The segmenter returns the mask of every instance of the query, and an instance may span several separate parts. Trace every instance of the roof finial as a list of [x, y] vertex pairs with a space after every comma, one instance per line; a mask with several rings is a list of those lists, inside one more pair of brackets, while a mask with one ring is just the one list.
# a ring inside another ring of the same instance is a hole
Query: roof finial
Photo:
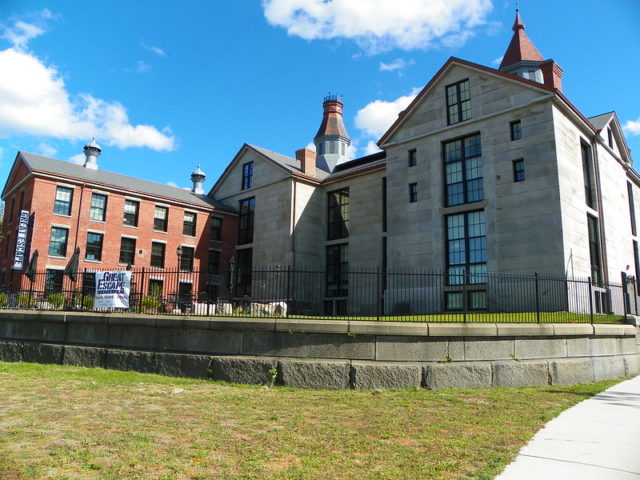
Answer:
[[516, 8], [516, 15], [514, 23], [512, 30], [515, 32], [521, 29], [524, 30], [525, 26], [522, 21], [520, 17], [519, 10], [520, 9]]

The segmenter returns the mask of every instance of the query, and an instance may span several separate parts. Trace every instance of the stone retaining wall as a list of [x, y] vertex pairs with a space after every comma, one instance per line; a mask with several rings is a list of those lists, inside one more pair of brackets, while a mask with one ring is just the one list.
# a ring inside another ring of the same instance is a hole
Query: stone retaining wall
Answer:
[[133, 316], [46, 312], [0, 311], [0, 360], [78, 365], [257, 384], [271, 383], [273, 372], [277, 371], [277, 384], [304, 388], [378, 388], [423, 387], [432, 388], [533, 385], [563, 385], [640, 374], [640, 357], [634, 326], [575, 324], [439, 324], [296, 320], [292, 319], [199, 319], [180, 317]]

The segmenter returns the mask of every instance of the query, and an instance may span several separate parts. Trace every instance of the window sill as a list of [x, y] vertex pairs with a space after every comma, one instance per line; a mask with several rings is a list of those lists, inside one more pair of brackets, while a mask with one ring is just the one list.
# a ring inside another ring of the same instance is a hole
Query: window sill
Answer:
[[102, 263], [102, 261], [101, 260], [89, 259], [85, 258], [84, 261], [91, 263]]
[[155, 233], [158, 233], [167, 234], [167, 230], [160, 230], [155, 229], [151, 230]]
[[105, 224], [106, 222], [105, 220], [101, 220], [91, 219], [90, 217], [89, 221], [95, 223], [100, 223]]
[[481, 201], [466, 203], [462, 204], [453, 206], [445, 207], [442, 208], [442, 213], [446, 215], [469, 211], [484, 209], [486, 206], [486, 200], [479, 200]]
[[65, 259], [68, 257], [64, 256], [54, 255], [48, 254], [48, 258], [59, 259]]
[[57, 213], [54, 212], [53, 215], [59, 217], [68, 218], [72, 218], [72, 215], [69, 215]]
[[139, 227], [136, 225], [131, 225], [123, 224], [123, 227], [127, 228], [136, 229]]

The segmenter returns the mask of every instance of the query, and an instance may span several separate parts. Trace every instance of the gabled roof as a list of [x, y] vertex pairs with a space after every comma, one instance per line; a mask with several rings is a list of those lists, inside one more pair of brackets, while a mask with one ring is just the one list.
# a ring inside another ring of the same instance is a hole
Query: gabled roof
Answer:
[[520, 15], [518, 10], [516, 10], [516, 17], [512, 29], [514, 33], [512, 38], [500, 64], [499, 70], [522, 61], [544, 61], [543, 57], [525, 33], [525, 26], [521, 20]]
[[564, 99], [559, 91], [546, 85], [510, 74], [495, 69], [454, 57], [450, 57], [423, 89], [419, 92], [411, 103], [401, 112], [396, 120], [391, 126], [383, 135], [377, 143], [378, 146], [382, 146], [387, 139], [391, 136], [408, 115], [428, 92], [453, 65], [458, 65], [475, 69], [513, 81], [532, 87], [552, 93], [558, 94]]
[[630, 153], [631, 151], [626, 143], [626, 139], [616, 113], [614, 111], [588, 118], [589, 122], [599, 131], [603, 130], [608, 125], [612, 127], [612, 132], [618, 144], [619, 150], [627, 163], [632, 164], [632, 161]]
[[[93, 170], [71, 163], [57, 160], [27, 152], [19, 151], [11, 173], [15, 170], [16, 166], [20, 161], [24, 162], [32, 174], [43, 174], [55, 176], [64, 179], [86, 182], [94, 186], [106, 188], [110, 187], [134, 194], [141, 194], [190, 204], [196, 206], [209, 208], [213, 207], [220, 210], [235, 211], [232, 207], [209, 196], [194, 193], [189, 190], [183, 189], [102, 170]], [[2, 194], [3, 198], [6, 190], [6, 184]]]

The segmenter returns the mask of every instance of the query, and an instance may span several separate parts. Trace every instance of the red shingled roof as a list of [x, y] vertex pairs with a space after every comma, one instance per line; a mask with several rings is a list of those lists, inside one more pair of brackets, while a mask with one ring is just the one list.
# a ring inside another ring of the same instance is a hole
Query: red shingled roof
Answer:
[[543, 61], [543, 57], [524, 32], [525, 26], [522, 22], [518, 10], [516, 10], [516, 16], [513, 27], [514, 34], [508, 47], [504, 55], [501, 63], [499, 67], [500, 69], [524, 60]]

